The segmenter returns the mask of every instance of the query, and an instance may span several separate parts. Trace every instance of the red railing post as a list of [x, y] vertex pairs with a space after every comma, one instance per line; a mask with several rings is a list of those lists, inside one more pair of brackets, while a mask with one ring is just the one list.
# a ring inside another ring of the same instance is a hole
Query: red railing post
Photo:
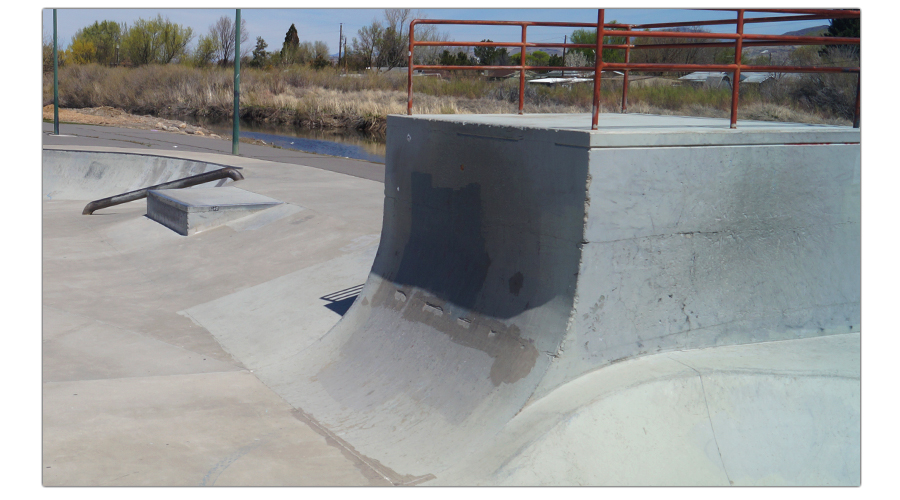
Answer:
[[[630, 70], [624, 70], [623, 83], [622, 105], [621, 112], [626, 114], [627, 110], [627, 99], [629, 76]], [[625, 64], [630, 64], [630, 59], [631, 37], [626, 37]], [[629, 24], [628, 30], [631, 31], [632, 28]]]
[[408, 69], [408, 96], [407, 111], [408, 115], [412, 115], [413, 89], [413, 62], [414, 40], [414, 30], [415, 20], [410, 22], [409, 33]]
[[524, 67], [526, 63], [526, 33], [527, 25], [522, 24], [521, 38], [520, 67], [519, 97], [518, 112], [519, 116], [523, 114], [524, 102], [525, 80], [525, 71]]
[[742, 48], [744, 21], [744, 10], [740, 8], [737, 12], [737, 33], [739, 36], [735, 42], [735, 63], [737, 66], [733, 74], [732, 89], [732, 99], [730, 129], [735, 129], [736, 127], [738, 101], [739, 97], [740, 78], [742, 59]]
[[592, 130], [597, 130], [599, 113], [601, 77], [603, 63], [602, 58], [604, 26], [605, 9], [598, 9], [597, 37], [596, 48], [594, 86], [593, 104], [592, 113]]

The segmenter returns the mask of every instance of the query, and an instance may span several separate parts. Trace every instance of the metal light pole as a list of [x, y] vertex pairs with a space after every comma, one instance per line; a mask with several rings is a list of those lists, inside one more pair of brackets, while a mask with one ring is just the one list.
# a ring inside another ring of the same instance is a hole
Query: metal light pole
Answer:
[[241, 9], [236, 9], [235, 38], [235, 52], [234, 75], [234, 94], [233, 117], [233, 134], [232, 155], [239, 155], [239, 119], [240, 79], [240, 44], [241, 32], [240, 28], [241, 20]]
[[57, 42], [57, 9], [53, 9], [53, 63], [54, 81], [53, 85], [54, 105], [54, 135], [59, 135], [59, 106], [58, 83], [58, 65]]

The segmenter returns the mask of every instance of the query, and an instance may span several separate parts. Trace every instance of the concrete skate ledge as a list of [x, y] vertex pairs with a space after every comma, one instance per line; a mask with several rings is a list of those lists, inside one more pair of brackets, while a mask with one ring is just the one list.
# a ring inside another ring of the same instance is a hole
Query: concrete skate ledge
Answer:
[[148, 193], [147, 202], [147, 216], [182, 235], [189, 235], [216, 227], [226, 223], [281, 204], [281, 201], [234, 187], [222, 187], [184, 190], [153, 190]]

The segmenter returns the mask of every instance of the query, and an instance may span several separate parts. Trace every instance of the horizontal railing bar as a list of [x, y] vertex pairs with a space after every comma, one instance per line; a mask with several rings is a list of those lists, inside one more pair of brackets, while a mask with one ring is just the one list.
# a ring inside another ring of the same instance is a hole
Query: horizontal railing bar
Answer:
[[[732, 72], [739, 67], [734, 64], [674, 64], [670, 65], [655, 63], [611, 63], [603, 62], [603, 70], [621, 70], [653, 72], [678, 71], [713, 71]], [[431, 70], [467, 70], [471, 71], [486, 70], [502, 70], [517, 71], [522, 69], [536, 71], [594, 71], [596, 67], [528, 66], [460, 66], [438, 65], [413, 65], [412, 69]], [[746, 65], [740, 65], [741, 72], [807, 73], [856, 73], [860, 72], [860, 67], [825, 67]]]
[[[733, 25], [738, 22], [735, 18], [730, 19], [699, 21], [676, 22], [668, 23], [653, 23], [634, 25], [633, 28], [638, 29], [671, 28], [676, 27], [709, 26], [712, 25]], [[745, 18], [743, 23], [760, 23], [791, 22], [812, 20], [831, 19], [836, 17], [832, 14], [819, 14], [817, 15], [803, 15], [753, 18]], [[855, 16], [845, 16], [849, 18]]]
[[[581, 44], [550, 42], [545, 43], [539, 42], [528, 42], [524, 44], [520, 42], [483, 42], [433, 41], [417, 41], [412, 44], [414, 47], [423, 46], [464, 46], [487, 47], [512, 47], [519, 48], [523, 46], [530, 47], [565, 48], [578, 48], [591, 49], [595, 48], [595, 44]], [[605, 48], [613, 47], [625, 49], [629, 45], [621, 44], [619, 45], [604, 45]]]
[[[818, 14], [844, 18], [849, 17], [860, 17], [860, 10], [821, 9], [740, 9], [745, 12], [766, 13], [799, 14], [815, 15]], [[725, 11], [734, 12], [738, 9], [695, 9], [697, 10], [720, 11]]]
[[[633, 49], [640, 49], [644, 50], [653, 49], [676, 48], [734, 48], [734, 42], [700, 42], [696, 43], [679, 43], [657, 44], [638, 44], [630, 46]], [[807, 45], [831, 45], [833, 44], [811, 43], [807, 44], [790, 41], [746, 41], [742, 44], [744, 48], [751, 47], [767, 47], [784, 46]], [[837, 45], [844, 45], [846, 43], [836, 42]]]
[[[769, 40], [758, 40], [754, 38], [747, 39], [746, 34], [744, 47], [787, 46], [802, 45], [858, 45], [860, 40], [853, 38], [845, 38], [829, 37], [817, 38], [811, 41], [800, 41], [795, 39]], [[701, 48], [734, 47], [734, 42], [698, 42], [696, 43], [642, 44], [604, 44], [604, 49], [624, 49], [628, 48], [641, 50], [671, 48]], [[426, 46], [449, 47], [507, 47], [520, 48], [524, 45], [519, 42], [490, 42], [427, 41], [423, 42], [413, 42], [413, 47]], [[550, 43], [536, 42], [526, 42], [524, 46], [529, 47], [556, 48], [595, 49], [595, 44]]]
[[[412, 25], [426, 24], [439, 25], [484, 25], [507, 26], [533, 26], [556, 27], [580, 27], [597, 28], [597, 23], [556, 22], [515, 21], [500, 21], [478, 20], [457, 20], [435, 19], [418, 19], [411, 22]], [[608, 26], [621, 26], [617, 24], [608, 24]]]

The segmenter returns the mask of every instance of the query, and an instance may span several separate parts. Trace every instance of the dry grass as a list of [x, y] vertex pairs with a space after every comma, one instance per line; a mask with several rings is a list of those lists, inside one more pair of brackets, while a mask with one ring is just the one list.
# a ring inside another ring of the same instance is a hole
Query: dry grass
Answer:
[[[310, 128], [352, 128], [371, 131], [383, 130], [386, 115], [406, 113], [406, 75], [401, 73], [342, 76], [330, 67], [320, 71], [298, 67], [281, 70], [243, 70], [241, 76], [242, 118], [251, 121], [292, 124]], [[233, 74], [231, 70], [218, 68], [200, 69], [177, 65], [112, 68], [92, 64], [68, 66], [60, 69], [60, 105], [67, 108], [116, 107], [132, 113], [159, 116], [194, 116], [231, 117], [233, 102]], [[738, 118], [745, 119], [836, 124], [849, 124], [847, 101], [850, 85], [832, 78], [830, 94], [822, 94], [822, 80], [798, 80], [762, 91], [748, 87], [742, 94]], [[512, 113], [517, 111], [518, 81], [493, 82], [468, 74], [450, 78], [416, 78], [415, 83], [414, 113], [423, 114]], [[719, 117], [727, 117], [731, 98], [731, 90], [672, 85], [663, 79], [633, 86], [629, 91], [629, 112]], [[570, 113], [591, 111], [592, 85], [576, 84], [570, 88], [526, 86], [525, 109], [526, 113]], [[604, 81], [601, 94], [601, 108], [612, 113], [621, 107], [621, 81]], [[44, 77], [44, 106], [52, 101], [52, 80], [49, 74]], [[828, 106], [827, 95], [840, 102]]]

